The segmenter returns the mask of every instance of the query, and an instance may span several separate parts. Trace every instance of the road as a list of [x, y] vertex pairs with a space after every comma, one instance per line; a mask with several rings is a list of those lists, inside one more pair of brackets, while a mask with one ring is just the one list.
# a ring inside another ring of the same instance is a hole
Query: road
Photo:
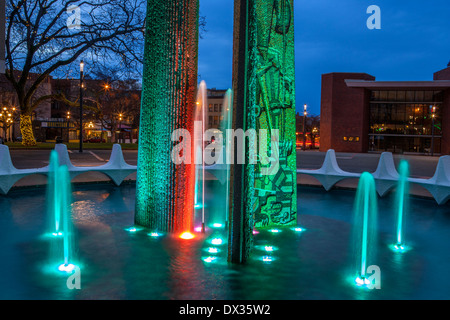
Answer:
[[[338, 165], [344, 170], [350, 172], [361, 173], [365, 171], [372, 172], [376, 171], [380, 156], [379, 154], [364, 154], [336, 153]], [[14, 149], [10, 151], [13, 164], [19, 169], [37, 168], [47, 166], [49, 161], [50, 150], [28, 150]], [[394, 155], [394, 160], [397, 166], [402, 158], [409, 161], [410, 167], [411, 177], [420, 178], [428, 178], [434, 175], [439, 158], [434, 157], [407, 155]], [[77, 166], [89, 166], [102, 165], [108, 161], [111, 152], [107, 150], [86, 150], [82, 155], [76, 151], [68, 153], [73, 164]], [[300, 169], [316, 169], [320, 168], [325, 158], [325, 153], [314, 151], [303, 151], [297, 150], [297, 167]], [[137, 165], [137, 150], [124, 150], [123, 153], [126, 162], [132, 165]]]

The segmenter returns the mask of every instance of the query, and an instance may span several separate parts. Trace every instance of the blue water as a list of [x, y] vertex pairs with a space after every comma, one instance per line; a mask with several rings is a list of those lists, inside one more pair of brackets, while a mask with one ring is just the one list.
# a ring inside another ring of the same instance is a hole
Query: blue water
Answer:
[[[287, 228], [276, 234], [262, 229], [255, 237], [255, 246], [250, 261], [244, 266], [229, 265], [226, 261], [226, 232], [222, 229], [208, 228], [205, 235], [198, 234], [194, 240], [187, 241], [168, 236], [153, 238], [144, 230], [133, 233], [125, 231], [134, 221], [133, 215], [135, 186], [129, 185], [120, 188], [106, 185], [74, 187], [73, 218], [81, 269], [81, 290], [69, 290], [66, 285], [68, 274], [47, 272], [54, 266], [48, 266], [49, 239], [41, 237], [47, 227], [44, 189], [13, 191], [6, 197], [0, 197], [0, 299], [290, 299], [450, 299], [450, 281], [446, 274], [450, 268], [450, 205], [438, 206], [431, 200], [411, 199], [405, 237], [413, 250], [402, 254], [392, 252], [388, 246], [396, 241], [396, 218], [392, 196], [379, 200], [379, 240], [376, 263], [381, 267], [381, 290], [369, 290], [356, 287], [352, 282], [351, 228], [355, 191], [335, 190], [327, 193], [317, 188], [299, 188], [298, 194], [301, 225], [308, 230], [299, 234]], [[209, 212], [219, 211], [223, 204], [211, 202], [208, 207]], [[223, 238], [223, 245], [211, 245], [211, 239]], [[263, 251], [266, 245], [275, 248], [270, 254]], [[220, 251], [212, 254], [206, 251], [212, 246]], [[271, 256], [272, 262], [263, 262], [263, 256]], [[216, 257], [211, 263], [203, 261], [209, 257]]]

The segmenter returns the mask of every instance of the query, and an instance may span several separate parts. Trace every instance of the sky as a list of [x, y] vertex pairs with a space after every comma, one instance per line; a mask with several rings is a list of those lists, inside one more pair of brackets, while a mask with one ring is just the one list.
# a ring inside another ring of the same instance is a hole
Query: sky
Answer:
[[[294, 0], [294, 9], [296, 62], [296, 105], [299, 112], [304, 104], [308, 105], [310, 114], [320, 115], [321, 87], [321, 75], [332, 72], [358, 72], [367, 73], [382, 81], [401, 81], [432, 80], [434, 72], [444, 69], [450, 61], [450, 1], [442, 0]], [[200, 79], [206, 81], [209, 88], [227, 89], [231, 87], [232, 75], [233, 17], [233, 0], [200, 0], [200, 14], [207, 17], [207, 31], [200, 40], [199, 59], [199, 69]], [[369, 5], [378, 5], [381, 10], [381, 30], [368, 30], [366, 21], [371, 15], [366, 12]]]

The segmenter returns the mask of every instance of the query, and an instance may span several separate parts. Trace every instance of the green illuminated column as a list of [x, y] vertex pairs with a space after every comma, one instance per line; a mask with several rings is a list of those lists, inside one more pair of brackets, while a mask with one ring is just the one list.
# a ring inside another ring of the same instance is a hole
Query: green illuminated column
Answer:
[[[235, 0], [234, 62], [233, 66], [234, 112], [233, 129], [255, 130], [266, 129], [269, 135], [279, 131], [279, 169], [269, 176], [262, 173], [266, 166], [259, 162], [253, 165], [249, 164], [249, 145], [246, 145], [246, 165], [232, 165], [231, 172], [232, 197], [233, 209], [230, 217], [229, 260], [236, 263], [246, 262], [252, 245], [252, 227], [270, 227], [296, 225], [297, 221], [296, 180], [295, 84], [294, 24], [293, 15], [293, 0]], [[267, 148], [272, 152], [269, 138]]]
[[[198, 34], [198, 15], [199, 5], [198, 0], [148, 0], [147, 7], [146, 34], [141, 112], [137, 179], [135, 223], [159, 232], [174, 232], [191, 231], [193, 222], [194, 194], [195, 183], [194, 164], [174, 165], [171, 154], [176, 142], [172, 142], [172, 132], [177, 129], [186, 129], [193, 135], [195, 97], [197, 84]], [[184, 145], [183, 152], [190, 152], [193, 160], [193, 149], [188, 140], [180, 140]]]
[[256, 190], [255, 217], [255, 225], [259, 227], [296, 225], [297, 219], [296, 150], [295, 62], [293, 0], [274, 0], [268, 1], [258, 0], [256, 6], [257, 34], [257, 64], [256, 68], [257, 98], [255, 109], [257, 129], [267, 129], [270, 133], [275, 129], [279, 130], [280, 145], [279, 150], [279, 162], [280, 168], [273, 176], [265, 176], [261, 174], [262, 164], [256, 168], [255, 186]]

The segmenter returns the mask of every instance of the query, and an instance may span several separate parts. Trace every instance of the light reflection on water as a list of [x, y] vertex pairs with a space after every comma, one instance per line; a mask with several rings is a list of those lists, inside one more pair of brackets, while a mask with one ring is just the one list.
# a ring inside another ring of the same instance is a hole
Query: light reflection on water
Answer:
[[[74, 193], [73, 215], [78, 241], [78, 255], [82, 261], [82, 290], [74, 292], [65, 288], [66, 279], [43, 273], [40, 267], [46, 263], [48, 240], [42, 240], [41, 236], [45, 231], [45, 192], [13, 192], [7, 197], [0, 197], [0, 234], [2, 245], [0, 271], [2, 275], [9, 275], [0, 279], [0, 298], [7, 299], [270, 299], [450, 299], [450, 283], [445, 276], [450, 266], [450, 226], [449, 205], [439, 207], [430, 201], [416, 199], [412, 201], [405, 237], [413, 247], [411, 251], [401, 254], [392, 252], [388, 247], [395, 239], [395, 225], [391, 211], [391, 198], [381, 199], [379, 207], [380, 236], [377, 261], [382, 271], [382, 289], [374, 291], [357, 289], [349, 280], [354, 272], [349, 268], [351, 257], [350, 240], [354, 191], [333, 191], [327, 194], [318, 189], [299, 188], [299, 208], [301, 223], [308, 231], [299, 233], [285, 227], [277, 234], [262, 229], [255, 236], [255, 246], [250, 261], [244, 266], [229, 265], [226, 261], [227, 235], [224, 228], [208, 228], [205, 235], [197, 234], [194, 240], [184, 240], [169, 236], [151, 237], [148, 229], [130, 233], [124, 230], [134, 224], [134, 186], [79, 187]], [[207, 219], [214, 220], [215, 212], [224, 206], [219, 203], [208, 203]]]

